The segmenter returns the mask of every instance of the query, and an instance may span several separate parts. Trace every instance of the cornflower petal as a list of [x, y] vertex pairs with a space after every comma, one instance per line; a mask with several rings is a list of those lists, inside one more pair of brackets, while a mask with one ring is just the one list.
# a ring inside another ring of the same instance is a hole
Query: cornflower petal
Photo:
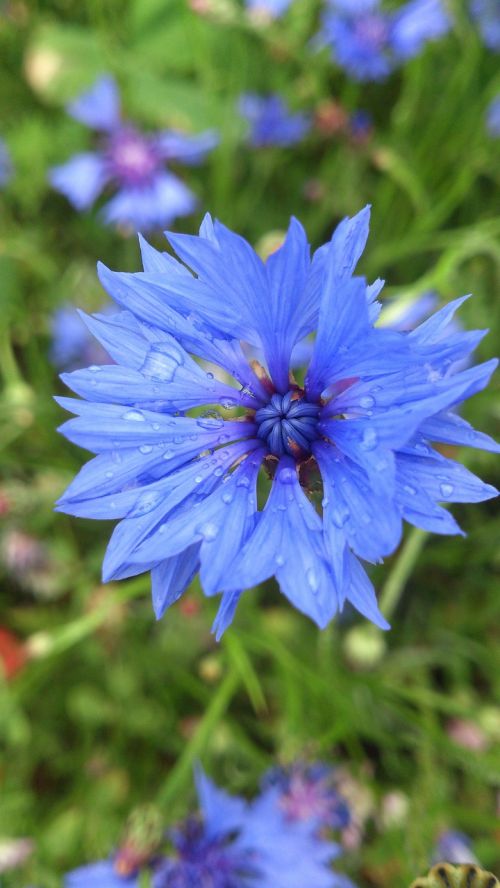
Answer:
[[49, 179], [54, 188], [66, 196], [76, 209], [83, 210], [91, 206], [102, 191], [110, 177], [105, 164], [100, 155], [90, 152], [75, 155], [65, 164], [52, 168], [49, 174]]
[[66, 109], [70, 115], [90, 128], [100, 131], [111, 131], [120, 124], [120, 103], [118, 90], [115, 80], [109, 76], [101, 76], [92, 87], [69, 104]]

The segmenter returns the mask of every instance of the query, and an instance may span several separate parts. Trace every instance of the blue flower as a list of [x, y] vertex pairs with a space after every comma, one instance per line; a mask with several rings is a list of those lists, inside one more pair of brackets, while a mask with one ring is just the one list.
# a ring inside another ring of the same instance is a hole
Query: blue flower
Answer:
[[126, 877], [120, 875], [116, 871], [112, 860], [101, 860], [78, 868], [65, 876], [64, 884], [65, 888], [97, 888], [138, 888], [139, 884], [139, 880], [136, 876]]
[[[340, 853], [340, 846], [314, 835], [310, 824], [292, 821], [283, 814], [277, 802], [277, 793], [272, 789], [250, 802], [229, 795], [214, 785], [200, 769], [196, 779], [200, 810], [199, 817], [191, 817], [182, 825], [169, 831], [167, 835], [171, 849], [149, 862], [149, 867], [153, 888], [289, 888], [302, 888], [305, 884], [319, 888], [354, 888], [349, 879], [331, 871], [330, 864]], [[65, 888], [83, 888], [91, 884], [97, 888], [136, 888], [140, 882], [135, 876], [126, 877], [119, 874], [116, 861], [97, 861], [66, 875]]]
[[77, 369], [90, 364], [109, 363], [109, 359], [105, 351], [90, 334], [87, 327], [75, 308], [69, 304], [65, 304], [54, 312], [51, 319], [52, 342], [50, 352], [51, 362], [60, 369]]
[[490, 135], [495, 138], [500, 137], [500, 94], [493, 99], [488, 108], [487, 115], [487, 128]]
[[468, 836], [460, 832], [452, 830], [447, 830], [440, 835], [432, 860], [433, 864], [443, 861], [456, 864], [478, 864], [479, 862], [472, 849], [472, 842]]
[[276, 18], [284, 14], [293, 0], [245, 0], [247, 8], [252, 12], [265, 14], [272, 18]]
[[329, 8], [324, 13], [322, 30], [319, 36], [319, 43], [330, 45], [335, 60], [354, 79], [361, 81], [377, 81], [385, 79], [394, 69], [409, 59], [419, 54], [426, 43], [445, 34], [449, 28], [449, 19], [440, 0], [412, 0], [393, 12], [385, 11], [378, 0], [330, 0]]
[[470, 11], [477, 24], [485, 46], [494, 51], [500, 52], [500, 5], [497, 0], [470, 0]]
[[81, 211], [89, 208], [109, 184], [117, 191], [102, 211], [105, 222], [130, 226], [138, 230], [148, 230], [169, 224], [176, 217], [190, 214], [196, 206], [196, 197], [179, 178], [164, 167], [168, 161], [179, 161], [185, 164], [198, 164], [217, 143], [216, 134], [210, 131], [192, 136], [173, 131], [165, 131], [154, 135], [143, 133], [127, 122], [122, 121], [117, 87], [112, 77], [106, 76], [96, 82], [93, 87], [68, 106], [68, 114], [100, 134], [98, 150], [75, 155], [65, 164], [51, 170], [50, 179], [52, 186], [66, 196], [76, 209]]
[[[57, 505], [62, 512], [95, 519], [122, 519], [113, 532], [104, 561], [104, 581], [152, 571], [153, 605], [158, 618], [180, 596], [198, 570], [205, 595], [223, 594], [214, 629], [219, 637], [230, 622], [242, 591], [275, 576], [285, 597], [323, 628], [348, 601], [375, 624], [388, 629], [361, 561], [379, 562], [400, 544], [403, 520], [436, 533], [459, 534], [461, 530], [442, 502], [477, 502], [496, 495], [496, 490], [432, 447], [434, 441], [500, 451], [500, 446], [452, 412], [456, 406], [486, 386], [497, 362], [493, 360], [457, 372], [457, 363], [469, 355], [484, 336], [484, 331], [446, 333], [449, 322], [466, 297], [451, 302], [408, 334], [374, 325], [381, 307], [376, 299], [384, 283], [352, 276], [368, 236], [369, 207], [339, 225], [332, 238], [311, 257], [306, 235], [298, 220], [292, 219], [283, 246], [263, 262], [245, 240], [207, 215], [198, 236], [170, 234], [168, 239], [182, 262], [142, 242], [144, 272], [122, 273], [99, 267], [101, 283], [123, 310], [111, 318], [89, 317], [86, 323], [117, 364], [62, 375], [67, 385], [86, 400], [59, 399], [76, 416], [60, 428], [68, 439], [96, 454], [75, 479]], [[316, 329], [311, 360], [303, 381], [289, 373], [293, 347]], [[264, 364], [246, 359], [241, 342], [261, 350]], [[260, 492], [265, 505], [261, 512], [257, 505], [257, 477], [264, 469]]]
[[10, 154], [6, 145], [3, 140], [0, 139], [0, 187], [7, 185], [13, 174], [13, 168]]
[[302, 888], [306, 884], [318, 888], [341, 888], [348, 883], [329, 869], [329, 864], [341, 852], [337, 845], [315, 837], [308, 824], [291, 822], [284, 817], [277, 803], [277, 794], [271, 791], [249, 803], [230, 796], [218, 788], [200, 771], [197, 776], [198, 792], [202, 816], [200, 820], [188, 820], [184, 827], [173, 831], [170, 836], [175, 851], [160, 865], [153, 878], [153, 888], [197, 888], [202, 885], [212, 888]]
[[249, 124], [248, 141], [252, 146], [257, 148], [271, 146], [291, 146], [301, 141], [310, 128], [310, 121], [307, 115], [301, 113], [291, 114], [280, 95], [272, 95], [265, 97], [250, 93], [241, 96], [239, 104], [239, 111]]
[[263, 791], [278, 790], [278, 803], [286, 818], [292, 821], [304, 821], [312, 825], [315, 830], [331, 829], [340, 830], [348, 826], [351, 818], [347, 802], [338, 791], [336, 773], [334, 768], [323, 763], [308, 764], [301, 762], [297, 762], [287, 768], [273, 768], [264, 776]]

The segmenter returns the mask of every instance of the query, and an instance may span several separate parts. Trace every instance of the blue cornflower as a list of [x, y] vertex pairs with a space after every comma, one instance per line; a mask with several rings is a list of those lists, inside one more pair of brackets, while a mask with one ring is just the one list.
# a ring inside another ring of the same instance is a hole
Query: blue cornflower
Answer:
[[251, 12], [260, 13], [267, 15], [271, 18], [281, 17], [291, 4], [292, 0], [245, 0], [246, 6]]
[[336, 772], [335, 768], [323, 763], [307, 764], [303, 762], [297, 762], [286, 768], [273, 768], [265, 774], [263, 782], [263, 792], [278, 790], [278, 803], [286, 818], [292, 821], [304, 821], [311, 824], [316, 830], [329, 829], [341, 830], [348, 826], [351, 820], [349, 806], [338, 790]]
[[13, 174], [13, 168], [10, 153], [4, 141], [0, 138], [0, 187], [7, 185]]
[[185, 164], [198, 164], [217, 143], [216, 134], [210, 131], [191, 136], [174, 131], [146, 134], [121, 118], [119, 95], [115, 80], [106, 75], [95, 83], [93, 87], [70, 104], [67, 110], [70, 115], [100, 134], [99, 150], [76, 155], [65, 164], [52, 169], [50, 176], [51, 185], [64, 194], [77, 210], [88, 209], [108, 184], [115, 188], [116, 194], [102, 209], [105, 222], [127, 225], [139, 230], [148, 230], [166, 225], [179, 216], [187, 215], [193, 211], [197, 202], [195, 196], [179, 178], [164, 167], [168, 161], [179, 161]]
[[487, 128], [490, 135], [495, 138], [500, 137], [500, 94], [493, 99], [488, 108], [487, 115]]
[[290, 146], [300, 142], [309, 130], [311, 125], [310, 120], [306, 114], [300, 113], [291, 114], [281, 96], [276, 94], [264, 97], [252, 93], [242, 94], [239, 103], [239, 111], [249, 124], [247, 139], [252, 146], [257, 148], [272, 146]]
[[360, 81], [383, 80], [397, 67], [420, 52], [426, 43], [443, 35], [448, 31], [450, 23], [441, 0], [412, 0], [393, 12], [386, 11], [380, 4], [380, 0], [330, 0], [329, 5], [323, 16], [323, 23], [318, 43], [329, 45], [336, 61], [353, 78]]
[[[373, 587], [359, 559], [378, 563], [400, 543], [403, 519], [430, 532], [457, 534], [462, 530], [440, 502], [477, 502], [496, 495], [496, 490], [432, 447], [434, 441], [500, 451], [500, 446], [452, 412], [457, 405], [486, 386], [497, 363], [494, 359], [457, 373], [457, 362], [465, 359], [484, 336], [484, 331], [446, 333], [449, 322], [466, 297], [453, 301], [408, 334], [373, 325], [381, 309], [376, 300], [384, 283], [352, 276], [368, 236], [369, 207], [339, 225], [332, 238], [311, 257], [306, 235], [298, 220], [292, 219], [284, 244], [264, 263], [245, 240], [207, 215], [198, 236], [170, 234], [169, 239], [181, 261], [142, 242], [144, 272], [122, 274], [100, 266], [100, 281], [124, 311], [110, 318], [89, 317], [86, 323], [117, 364], [62, 374], [67, 386], [87, 400], [60, 399], [60, 404], [77, 415], [60, 428], [70, 440], [95, 453], [59, 501], [58, 509], [80, 517], [122, 519], [113, 532], [104, 561], [104, 580], [118, 579], [152, 570], [154, 608], [158, 617], [179, 597], [198, 570], [205, 595], [224, 593], [215, 626], [218, 637], [230, 622], [242, 591], [275, 575], [284, 596], [323, 628], [347, 601], [382, 628], [389, 626], [379, 612]], [[316, 329], [315, 347], [303, 381], [290, 374], [292, 348]], [[265, 366], [245, 358], [242, 341], [262, 351]], [[256, 485], [261, 465], [268, 480], [261, 488], [265, 508], [258, 510]], [[209, 415], [199, 415], [199, 409], [212, 405]]]
[[[275, 794], [271, 791], [249, 803], [237, 797], [232, 797], [215, 786], [200, 770], [197, 776], [197, 787], [201, 814], [198, 818], [191, 817], [181, 826], [170, 831], [168, 837], [171, 847], [169, 852], [153, 860], [150, 866], [153, 888], [271, 888], [302, 888], [305, 884], [319, 888], [346, 888], [351, 885], [349, 880], [331, 871], [329, 865], [340, 853], [340, 846], [315, 836], [308, 824], [291, 822], [281, 813]], [[98, 888], [124, 888], [138, 885], [137, 878], [120, 876], [113, 861], [101, 861], [73, 871], [66, 878], [66, 888], [82, 888], [90, 884]]]
[[51, 319], [51, 328], [52, 340], [50, 352], [50, 360], [57, 368], [66, 370], [84, 367], [90, 364], [109, 363], [110, 360], [105, 351], [90, 334], [88, 329], [75, 307], [66, 303], [54, 312]]
[[500, 5], [498, 0], [471, 0], [470, 5], [471, 14], [478, 26], [483, 41], [486, 46], [493, 51], [500, 52]]
[[453, 830], [447, 830], [440, 835], [433, 855], [432, 862], [437, 863], [444, 861], [456, 864], [478, 864], [479, 862], [472, 849], [472, 844], [471, 840], [466, 834]]

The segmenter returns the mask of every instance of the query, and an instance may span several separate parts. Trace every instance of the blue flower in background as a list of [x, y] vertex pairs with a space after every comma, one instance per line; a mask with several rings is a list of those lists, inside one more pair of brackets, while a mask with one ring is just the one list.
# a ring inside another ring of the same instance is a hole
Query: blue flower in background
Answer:
[[139, 884], [137, 876], [125, 877], [116, 872], [113, 861], [109, 860], [102, 860], [80, 867], [66, 875], [64, 883], [65, 888], [106, 888], [138, 888]]
[[497, 95], [492, 101], [489, 106], [487, 113], [487, 128], [490, 135], [495, 138], [500, 137], [500, 95]]
[[254, 147], [258, 148], [272, 146], [280, 146], [285, 147], [293, 145], [301, 141], [310, 129], [311, 124], [308, 116], [302, 113], [291, 114], [281, 96], [275, 95], [264, 97], [248, 93], [241, 96], [239, 104], [239, 111], [249, 124], [248, 141]]
[[[170, 831], [168, 837], [173, 851], [154, 860], [150, 867], [153, 888], [299, 888], [309, 884], [315, 888], [353, 888], [349, 879], [331, 871], [330, 864], [340, 853], [339, 846], [314, 835], [310, 825], [303, 822], [292, 822], [284, 816], [277, 802], [277, 793], [271, 790], [249, 802], [229, 795], [215, 786], [200, 770], [196, 776], [201, 817], [190, 818], [181, 826]], [[65, 888], [83, 888], [91, 884], [97, 888], [137, 888], [138, 878], [120, 876], [113, 861], [100, 861], [76, 870], [66, 876]]]
[[104, 350], [91, 335], [87, 327], [75, 307], [66, 303], [54, 312], [51, 319], [51, 326], [52, 342], [50, 352], [51, 362], [60, 369], [77, 369], [91, 364], [110, 363], [110, 359]]
[[337, 786], [336, 771], [333, 767], [322, 763], [307, 764], [302, 762], [297, 762], [287, 768], [272, 768], [263, 778], [263, 792], [278, 790], [278, 803], [286, 818], [295, 821], [304, 821], [312, 825], [315, 830], [329, 829], [342, 830], [350, 824], [350, 811], [347, 803], [338, 790]]
[[9, 151], [4, 141], [0, 139], [0, 187], [7, 185], [13, 174], [13, 167]]
[[472, 849], [472, 843], [469, 837], [463, 833], [452, 830], [447, 830], [440, 835], [432, 860], [433, 864], [443, 861], [456, 864], [478, 864], [479, 862]]
[[498, 0], [471, 0], [470, 5], [471, 14], [477, 24], [484, 43], [488, 48], [496, 52], [500, 52], [500, 5]]
[[[409, 333], [373, 326], [381, 309], [377, 299], [384, 283], [352, 276], [368, 237], [369, 208], [340, 224], [331, 239], [311, 257], [305, 231], [293, 218], [283, 245], [263, 262], [245, 240], [207, 215], [198, 236], [170, 234], [169, 239], [181, 262], [141, 241], [144, 272], [122, 273], [99, 267], [101, 283], [123, 310], [112, 317], [89, 317], [86, 323], [117, 364], [62, 375], [67, 385], [86, 400], [60, 399], [60, 404], [77, 415], [60, 428], [68, 439], [96, 454], [75, 479], [57, 505], [62, 512], [97, 519], [122, 519], [113, 532], [104, 561], [104, 580], [119, 579], [151, 570], [154, 608], [158, 617], [180, 596], [198, 570], [205, 595], [223, 594], [214, 627], [219, 637], [231, 621], [241, 592], [275, 576], [285, 597], [323, 628], [347, 601], [382, 628], [388, 628], [361, 560], [376, 563], [394, 551], [401, 539], [403, 519], [430, 532], [461, 534], [452, 514], [439, 503], [484, 501], [497, 493], [468, 470], [431, 447], [434, 441], [498, 451], [500, 446], [452, 412], [457, 405], [486, 386], [497, 362], [493, 360], [458, 372], [457, 367], [481, 341], [485, 331], [446, 331], [464, 297], [449, 304]], [[303, 381], [290, 374], [293, 347], [316, 329], [314, 349]], [[264, 363], [246, 361], [242, 342], [262, 351]], [[257, 479], [262, 465], [263, 511], [257, 508]]]
[[291, 4], [292, 0], [246, 0], [246, 5], [249, 10], [253, 12], [262, 13], [266, 14], [273, 18], [281, 16], [288, 8]]
[[166, 131], [155, 134], [145, 134], [121, 119], [119, 95], [115, 81], [107, 75], [98, 80], [94, 86], [68, 106], [68, 114], [100, 134], [99, 150], [76, 155], [65, 164], [51, 170], [50, 179], [52, 186], [65, 195], [77, 210], [88, 209], [109, 184], [117, 193], [102, 209], [105, 222], [130, 226], [138, 230], [149, 230], [167, 225], [176, 217], [191, 214], [197, 203], [195, 196], [179, 178], [165, 168], [167, 162], [178, 161], [184, 164], [198, 164], [217, 143], [216, 134], [210, 131], [192, 136], [173, 131]]
[[396, 67], [420, 53], [426, 43], [443, 35], [448, 31], [450, 23], [441, 0], [412, 0], [393, 12], [385, 11], [378, 0], [329, 0], [329, 5], [323, 16], [323, 23], [318, 43], [329, 45], [336, 61], [354, 79], [361, 81], [377, 81], [385, 79]]

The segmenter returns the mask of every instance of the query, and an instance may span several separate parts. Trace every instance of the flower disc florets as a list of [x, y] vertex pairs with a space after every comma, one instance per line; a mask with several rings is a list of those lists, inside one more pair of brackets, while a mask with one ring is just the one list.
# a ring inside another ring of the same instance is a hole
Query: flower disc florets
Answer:
[[298, 459], [310, 453], [312, 442], [318, 438], [318, 419], [320, 407], [316, 404], [310, 403], [297, 391], [290, 391], [283, 395], [274, 393], [267, 405], [257, 410], [255, 414], [255, 419], [258, 425], [257, 435], [267, 443], [270, 453], [278, 457], [287, 454]]
[[[114, 316], [87, 318], [88, 325], [116, 363], [63, 375], [65, 382], [86, 400], [61, 400], [77, 416], [62, 427], [68, 438], [97, 454], [70, 486], [58, 507], [81, 517], [119, 519], [105, 557], [104, 580], [125, 578], [151, 569], [154, 608], [158, 617], [178, 598], [198, 571], [205, 595], [223, 594], [215, 628], [219, 636], [230, 623], [242, 591], [274, 576], [291, 603], [323, 627], [348, 600], [365, 616], [387, 629], [362, 561], [377, 562], [394, 551], [401, 538], [403, 519], [432, 532], [461, 533], [455, 520], [439, 503], [479, 501], [497, 492], [431, 446], [434, 441], [498, 450], [498, 445], [457, 417], [455, 406], [486, 385], [496, 361], [464, 369], [466, 359], [483, 336], [483, 331], [460, 332], [449, 323], [463, 299], [443, 308], [409, 333], [378, 326], [380, 281], [370, 285], [353, 273], [368, 236], [369, 210], [339, 224], [330, 242], [311, 256], [304, 229], [293, 219], [283, 245], [263, 263], [247, 242], [207, 216], [198, 236], [172, 234], [168, 237], [181, 262], [141, 241], [144, 272], [126, 275], [100, 267], [101, 282], [123, 310]], [[293, 377], [298, 350], [307, 364], [300, 388]]]

